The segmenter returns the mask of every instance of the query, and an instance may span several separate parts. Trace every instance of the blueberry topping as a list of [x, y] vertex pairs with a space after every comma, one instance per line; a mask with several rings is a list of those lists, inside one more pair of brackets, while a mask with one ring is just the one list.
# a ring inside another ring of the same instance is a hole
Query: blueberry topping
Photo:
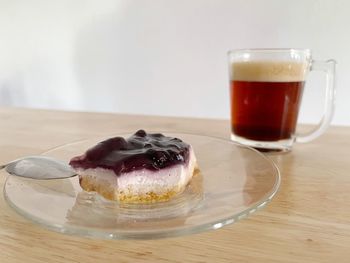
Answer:
[[72, 158], [70, 164], [73, 168], [92, 169], [97, 168], [101, 168], [113, 170], [116, 175], [142, 169], [157, 170], [169, 167], [178, 164], [184, 164], [188, 162], [190, 146], [178, 138], [168, 137], [158, 133], [147, 133], [143, 130], [139, 130], [135, 134], [128, 138], [118, 137], [108, 139], [99, 143], [93, 147], [87, 150], [85, 154]]

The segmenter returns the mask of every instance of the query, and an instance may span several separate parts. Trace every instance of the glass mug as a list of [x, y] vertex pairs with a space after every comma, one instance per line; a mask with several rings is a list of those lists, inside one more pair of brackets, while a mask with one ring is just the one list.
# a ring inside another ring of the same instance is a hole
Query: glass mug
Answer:
[[[229, 62], [230, 86], [231, 114], [231, 140], [259, 149], [263, 151], [290, 151], [294, 142], [307, 142], [313, 140], [324, 132], [329, 125], [333, 115], [335, 90], [335, 67], [336, 63], [334, 60], [316, 61], [312, 59], [311, 51], [307, 49], [248, 49], [244, 50], [233, 50], [228, 52]], [[296, 127], [304, 86], [309, 72], [314, 70], [326, 72], [326, 92], [323, 117], [315, 129], [306, 134], [296, 134]]]

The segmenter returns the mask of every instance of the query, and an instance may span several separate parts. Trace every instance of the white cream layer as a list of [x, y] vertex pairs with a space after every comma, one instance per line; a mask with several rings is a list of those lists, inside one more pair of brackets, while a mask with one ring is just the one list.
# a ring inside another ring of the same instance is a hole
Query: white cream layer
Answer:
[[89, 179], [89, 181], [95, 185], [101, 185], [105, 187], [113, 187], [115, 194], [138, 195], [143, 195], [152, 192], [156, 194], [162, 194], [174, 190], [180, 191], [185, 186], [186, 186], [191, 179], [196, 165], [196, 159], [192, 149], [190, 149], [189, 163], [185, 165], [176, 165], [156, 171], [146, 170], [148, 169], [137, 170], [127, 173], [122, 173], [121, 175], [117, 176], [112, 170], [100, 168], [90, 169], [76, 169], [76, 171], [81, 177]]

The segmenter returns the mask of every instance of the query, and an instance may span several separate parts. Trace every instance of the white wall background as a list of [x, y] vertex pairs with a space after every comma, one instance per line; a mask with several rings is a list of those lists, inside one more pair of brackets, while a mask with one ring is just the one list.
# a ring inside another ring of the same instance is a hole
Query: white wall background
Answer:
[[[335, 58], [338, 62], [338, 82], [337, 107], [333, 123], [350, 125], [350, 30], [350, 1], [342, 0], [267, 0], [263, 1], [247, 0], [90, 0], [62, 0], [58, 1], [32, 0], [0, 0], [0, 105], [79, 110], [120, 112], [150, 114], [223, 118], [229, 118], [228, 85], [226, 51], [235, 48], [264, 47], [305, 47], [313, 49], [314, 58], [321, 59]], [[321, 118], [324, 84], [322, 74], [312, 74], [306, 88], [300, 121], [310, 123], [316, 122]]]

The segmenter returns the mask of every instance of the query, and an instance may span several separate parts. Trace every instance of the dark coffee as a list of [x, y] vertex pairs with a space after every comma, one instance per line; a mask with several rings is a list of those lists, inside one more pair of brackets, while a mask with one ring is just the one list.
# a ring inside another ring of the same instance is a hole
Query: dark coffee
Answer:
[[248, 139], [258, 141], [276, 141], [291, 138], [295, 132], [296, 124], [304, 86], [304, 81], [277, 82], [269, 81], [253, 81], [231, 80], [231, 119], [232, 133], [238, 136]]

